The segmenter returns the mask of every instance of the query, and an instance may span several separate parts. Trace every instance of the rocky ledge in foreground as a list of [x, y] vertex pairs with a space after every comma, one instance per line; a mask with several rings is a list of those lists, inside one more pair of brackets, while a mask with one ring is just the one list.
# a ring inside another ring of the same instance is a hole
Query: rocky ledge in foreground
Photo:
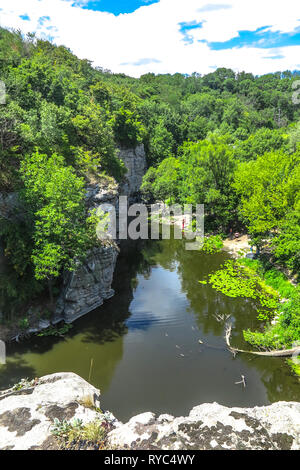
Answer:
[[[184, 450], [241, 449], [300, 450], [300, 403], [279, 402], [270, 406], [250, 408], [229, 408], [215, 404], [204, 404], [193, 408], [188, 417], [175, 418], [169, 415], [156, 416], [152, 413], [144, 413], [133, 418], [126, 424], [119, 423], [111, 414], [105, 415], [109, 422], [108, 429], [112, 429], [106, 436], [105, 448], [164, 450], [173, 449]], [[83, 424], [99, 422], [100, 410], [100, 392], [74, 373], [60, 373], [47, 376], [33, 382], [23, 382], [12, 389], [0, 392], [0, 449], [53, 449], [58, 448], [56, 439], [53, 435], [53, 424], [64, 421], [72, 422], [80, 420]]]

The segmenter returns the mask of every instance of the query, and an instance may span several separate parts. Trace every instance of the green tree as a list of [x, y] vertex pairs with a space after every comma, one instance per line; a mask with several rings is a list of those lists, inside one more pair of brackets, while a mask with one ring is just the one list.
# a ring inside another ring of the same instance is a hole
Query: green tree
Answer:
[[258, 246], [262, 244], [263, 239], [272, 236], [275, 249], [275, 255], [286, 261], [290, 259], [290, 265], [298, 262], [299, 232], [297, 222], [299, 216], [300, 170], [300, 156], [299, 152], [292, 155], [279, 151], [265, 153], [254, 161], [240, 164], [236, 172], [233, 186], [240, 197], [240, 209], [252, 237]]
[[37, 152], [22, 162], [20, 171], [24, 184], [23, 196], [27, 206], [27, 221], [32, 227], [32, 235], [33, 243], [32, 260], [34, 267], [36, 280], [48, 280], [51, 300], [53, 305], [52, 286], [53, 279], [57, 278], [63, 270], [74, 270], [76, 266], [86, 255], [87, 251], [95, 245], [97, 240], [95, 226], [96, 220], [94, 216], [87, 216], [84, 202], [85, 198], [84, 181], [76, 175], [74, 170], [70, 167], [66, 166], [63, 157], [54, 154], [50, 157]]

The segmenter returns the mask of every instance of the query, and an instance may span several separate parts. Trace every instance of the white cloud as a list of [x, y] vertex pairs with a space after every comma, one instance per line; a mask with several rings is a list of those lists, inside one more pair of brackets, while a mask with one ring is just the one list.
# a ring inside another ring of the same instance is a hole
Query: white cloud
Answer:
[[[300, 26], [300, 3], [293, 0], [216, 0], [212, 2], [205, 0], [162, 0], [158, 3], [143, 6], [133, 13], [116, 16], [109, 13], [93, 11], [79, 7], [87, 0], [72, 1], [68, 0], [0, 0], [0, 22], [2, 26], [18, 28], [25, 32], [37, 31], [38, 36], [53, 35], [55, 44], [64, 44], [80, 57], [92, 60], [95, 65], [136, 76], [150, 71], [156, 73], [191, 73], [195, 71], [202, 73], [209, 73], [214, 66], [223, 66], [260, 74], [274, 71], [299, 68], [300, 45], [270, 49], [262, 49], [254, 47], [245, 47], [219, 51], [211, 50], [203, 40], [210, 42], [222, 42], [235, 38], [242, 29], [254, 31], [266, 25], [272, 32], [290, 33]], [[190, 44], [184, 43], [179, 23], [202, 22], [202, 28], [193, 29], [187, 32], [194, 42]], [[30, 20], [22, 20], [19, 15], [28, 15]], [[50, 17], [41, 23], [40, 17]]]

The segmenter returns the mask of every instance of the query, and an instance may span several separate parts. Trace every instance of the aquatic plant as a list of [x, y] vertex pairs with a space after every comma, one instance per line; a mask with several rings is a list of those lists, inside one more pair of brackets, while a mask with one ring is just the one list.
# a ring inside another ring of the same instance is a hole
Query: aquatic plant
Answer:
[[255, 271], [247, 266], [243, 266], [237, 261], [229, 260], [218, 270], [214, 273], [210, 274], [208, 282], [215, 289], [232, 298], [241, 297], [250, 298], [259, 302], [261, 308], [258, 308], [258, 319], [265, 320], [273, 316], [277, 307], [279, 299], [279, 294], [271, 287], [266, 284]]

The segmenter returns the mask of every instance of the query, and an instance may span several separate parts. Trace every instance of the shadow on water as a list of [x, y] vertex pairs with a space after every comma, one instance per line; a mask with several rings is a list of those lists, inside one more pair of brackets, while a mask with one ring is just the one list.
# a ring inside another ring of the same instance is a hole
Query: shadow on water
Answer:
[[[0, 387], [4, 388], [24, 377], [30, 378], [60, 371], [73, 371], [100, 388], [102, 393], [102, 406], [112, 411], [120, 420], [125, 420], [138, 413], [150, 410], [159, 413], [166, 412], [176, 415], [186, 414], [194, 406], [202, 403], [215, 401], [228, 406], [249, 406], [262, 405], [281, 400], [299, 401], [300, 397], [299, 382], [291, 373], [285, 361], [279, 358], [257, 357], [242, 353], [233, 358], [226, 348], [224, 337], [224, 322], [217, 316], [230, 315], [233, 326], [232, 344], [245, 348], [242, 331], [248, 328], [260, 328], [255, 303], [246, 299], [231, 299], [215, 291], [208, 285], [200, 285], [198, 281], [206, 278], [208, 274], [219, 268], [229, 256], [225, 253], [210, 255], [186, 251], [184, 241], [172, 240], [128, 242], [122, 246], [114, 279], [115, 296], [98, 309], [78, 320], [66, 338], [43, 338], [35, 337], [25, 343], [8, 345], [8, 364], [0, 367]], [[247, 388], [236, 384], [242, 374], [246, 376]]]

